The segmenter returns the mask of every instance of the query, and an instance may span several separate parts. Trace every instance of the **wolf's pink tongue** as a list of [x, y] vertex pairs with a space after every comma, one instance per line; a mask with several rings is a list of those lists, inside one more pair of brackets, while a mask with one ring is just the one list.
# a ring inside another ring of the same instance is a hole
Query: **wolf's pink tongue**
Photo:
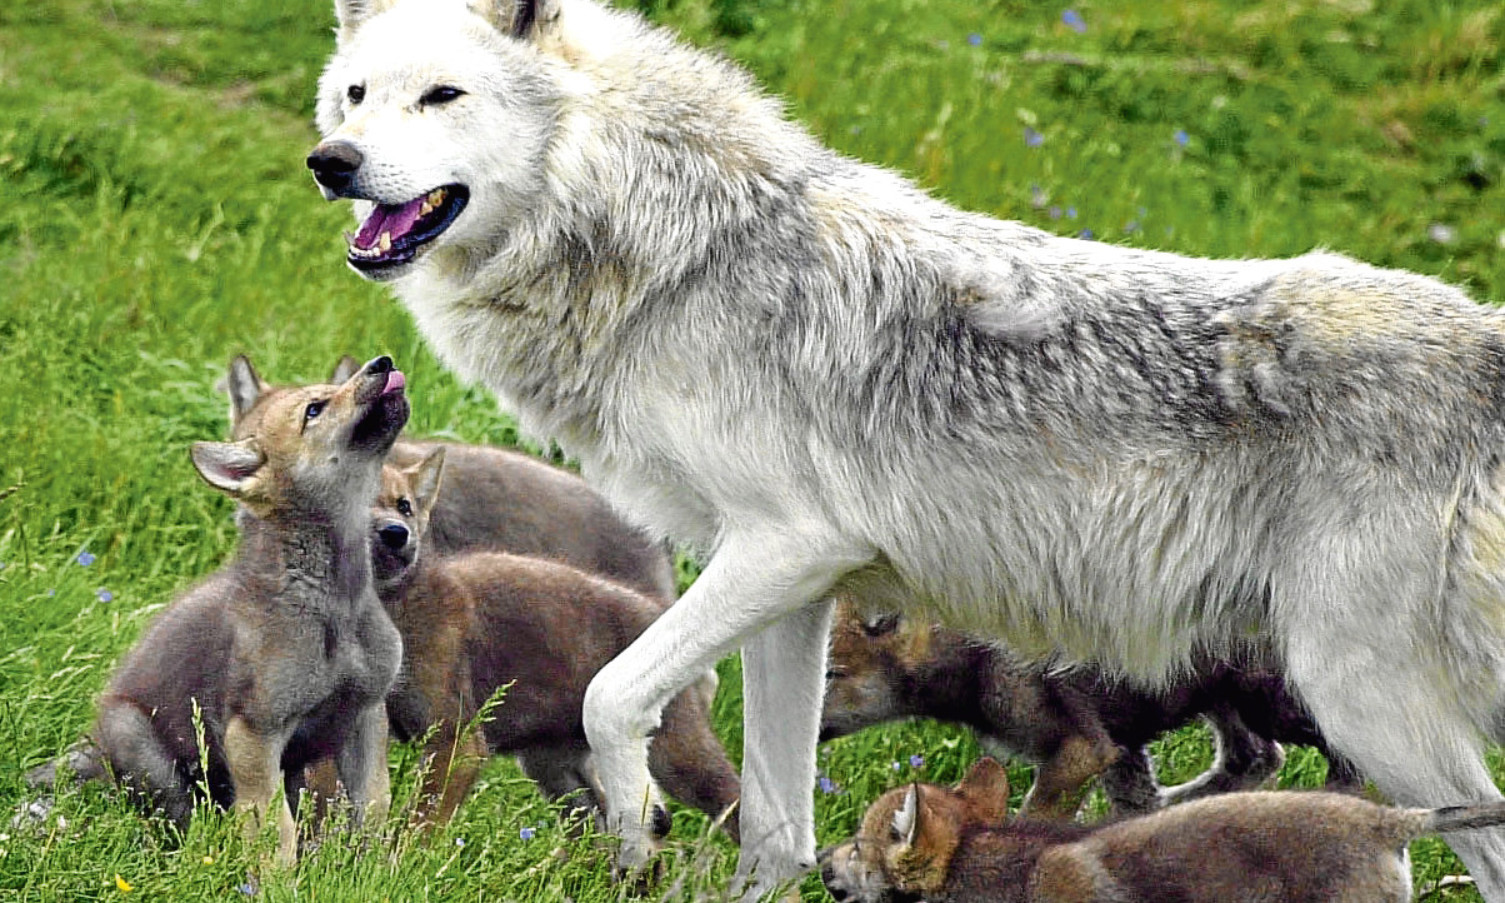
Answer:
[[405, 387], [405, 376], [400, 370], [393, 370], [389, 372], [382, 394], [388, 394], [400, 391]]
[[409, 232], [419, 217], [424, 198], [420, 197], [402, 205], [377, 205], [362, 225], [354, 241], [354, 245], [361, 250], [368, 250], [377, 244], [383, 232], [390, 233], [391, 240], [395, 242]]

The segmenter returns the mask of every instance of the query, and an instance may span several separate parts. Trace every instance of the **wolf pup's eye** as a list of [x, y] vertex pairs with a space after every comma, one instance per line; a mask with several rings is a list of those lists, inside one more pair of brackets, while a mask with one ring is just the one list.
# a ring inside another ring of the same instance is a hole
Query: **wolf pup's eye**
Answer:
[[431, 89], [420, 98], [420, 103], [424, 105], [440, 105], [448, 103], [466, 94], [464, 90], [451, 86], [443, 85]]
[[364, 85], [356, 84], [348, 86], [346, 94], [348, 102], [353, 105], [357, 105], [361, 103], [365, 96], [366, 92]]
[[305, 421], [310, 421], [318, 417], [326, 407], [328, 401], [317, 401], [308, 404], [305, 410]]
[[413, 509], [407, 498], [402, 498], [397, 501], [396, 507], [399, 514], [405, 517], [410, 517], [413, 513]]

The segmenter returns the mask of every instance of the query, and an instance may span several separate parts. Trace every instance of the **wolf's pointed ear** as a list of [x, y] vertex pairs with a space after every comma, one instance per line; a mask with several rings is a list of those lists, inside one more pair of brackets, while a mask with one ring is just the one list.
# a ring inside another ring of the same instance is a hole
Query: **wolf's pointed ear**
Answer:
[[441, 487], [445, 456], [445, 448], [441, 446], [432, 451], [423, 459], [405, 473], [418, 509], [423, 517], [427, 517], [437, 499]]
[[224, 385], [230, 400], [229, 418], [233, 427], [254, 407], [261, 395], [268, 391], [271, 387], [260, 378], [248, 358], [242, 354], [234, 357], [230, 363]]
[[234, 497], [241, 498], [252, 484], [265, 460], [253, 438], [235, 442], [195, 442], [191, 449], [191, 459], [196, 469], [206, 482]]
[[907, 788], [903, 801], [894, 814], [891, 826], [890, 842], [912, 845], [918, 832], [920, 818], [919, 814], [918, 785], [913, 783]]
[[342, 384], [354, 376], [361, 369], [361, 362], [349, 355], [344, 355], [339, 360], [329, 378], [329, 383], [336, 385]]
[[516, 38], [527, 40], [535, 39], [553, 26], [560, 16], [560, 0], [472, 0], [471, 5], [472, 10], [493, 24], [498, 31]]
[[347, 41], [365, 21], [375, 15], [392, 7], [396, 0], [334, 0], [338, 24], [337, 36], [340, 43]]
[[1010, 791], [1007, 771], [1003, 765], [991, 757], [983, 757], [972, 766], [957, 789], [958, 794], [965, 800], [974, 816], [989, 823], [1001, 823], [1007, 818]]

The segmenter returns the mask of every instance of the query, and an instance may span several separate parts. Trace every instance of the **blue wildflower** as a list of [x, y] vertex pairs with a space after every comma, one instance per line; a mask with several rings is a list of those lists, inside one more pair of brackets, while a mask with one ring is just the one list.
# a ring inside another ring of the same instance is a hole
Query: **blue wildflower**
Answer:
[[1051, 205], [1047, 211], [1048, 216], [1053, 220], [1060, 219], [1063, 214], [1062, 208], [1057, 205]]
[[257, 889], [255, 885], [251, 880], [240, 884], [236, 888], [239, 893], [246, 896], [253, 896], [257, 893]]
[[902, 768], [901, 763], [897, 761], [893, 761], [891, 764], [891, 769], [896, 772]]
[[1092, 229], [1088, 228], [1084, 228], [1079, 233], [1079, 237], [1083, 239], [1090, 240], [1094, 239], [1094, 233]]
[[821, 775], [818, 779], [818, 786], [822, 793], [829, 794], [833, 794], [839, 791], [838, 785], [832, 779], [825, 775]]
[[536, 835], [536, 829], [530, 826], [520, 829], [519, 834], [520, 839], [527, 841], [532, 840]]
[[96, 556], [86, 550], [82, 550], [77, 555], [75, 561], [82, 566], [88, 566], [93, 564], [96, 560]]
[[1024, 139], [1027, 146], [1032, 148], [1041, 146], [1044, 142], [1044, 135], [1033, 128], [1026, 126], [1024, 130]]
[[1189, 134], [1183, 129], [1177, 129], [1174, 134], [1174, 139], [1177, 145], [1184, 147], [1188, 146], [1189, 142]]
[[924, 759], [921, 755], [911, 755], [909, 759], [909, 763], [912, 768], [918, 769], [923, 767], [924, 763]]
[[978, 33], [969, 33], [967, 38], [968, 44], [974, 47], [980, 46], [982, 43], [982, 36]]
[[96, 595], [99, 601], [105, 603], [113, 601], [113, 594], [107, 589], [101, 588], [96, 591]]
[[1087, 32], [1087, 25], [1084, 19], [1079, 12], [1074, 9], [1067, 9], [1062, 12], [1061, 19], [1063, 23], [1074, 31], [1080, 34]]
[[1065, 213], [1066, 217], [1073, 220], [1077, 219], [1078, 215], [1077, 207], [1071, 206], [1066, 208]]
[[457, 836], [454, 840], [454, 844], [456, 847], [463, 848], [465, 845], [465, 839]]

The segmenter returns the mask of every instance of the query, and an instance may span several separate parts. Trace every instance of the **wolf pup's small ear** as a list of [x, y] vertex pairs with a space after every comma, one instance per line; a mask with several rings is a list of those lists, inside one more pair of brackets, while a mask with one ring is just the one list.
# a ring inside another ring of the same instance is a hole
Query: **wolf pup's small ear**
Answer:
[[527, 40], [534, 39], [544, 32], [558, 19], [560, 12], [560, 0], [472, 0], [471, 7], [473, 11], [490, 22], [499, 31], [515, 38]]
[[427, 517], [437, 499], [441, 487], [445, 456], [445, 448], [441, 446], [435, 449], [406, 473], [417, 506], [423, 517]]
[[903, 801], [894, 814], [891, 827], [890, 842], [912, 845], [919, 828], [918, 784], [911, 783], [907, 789]]
[[974, 817], [990, 823], [1000, 823], [1008, 816], [1009, 784], [1006, 768], [993, 757], [983, 757], [972, 766], [957, 789], [958, 794], [966, 801]]
[[364, 22], [373, 16], [392, 7], [396, 0], [335, 0], [335, 8], [338, 24], [338, 40], [342, 43], [349, 39]]
[[254, 407], [260, 396], [272, 388], [260, 378], [246, 355], [237, 355], [230, 362], [224, 385], [230, 400], [229, 417], [233, 428]]
[[349, 355], [344, 355], [339, 360], [329, 378], [329, 384], [342, 384], [354, 376], [361, 369], [361, 362]]
[[253, 482], [265, 460], [254, 439], [247, 439], [240, 442], [195, 442], [191, 449], [191, 459], [196, 469], [207, 483], [239, 499]]

